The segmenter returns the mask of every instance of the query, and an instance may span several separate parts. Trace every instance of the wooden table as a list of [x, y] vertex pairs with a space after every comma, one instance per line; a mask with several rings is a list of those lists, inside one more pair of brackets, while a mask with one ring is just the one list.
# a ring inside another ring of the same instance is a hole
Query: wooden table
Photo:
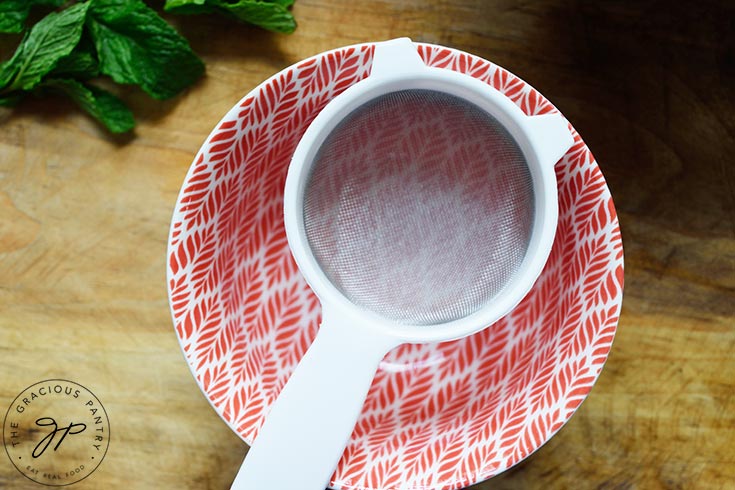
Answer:
[[[735, 488], [735, 34], [732, 2], [700, 2], [684, 6], [676, 2], [533, 2], [466, 0], [339, 2], [335, 0], [297, 0], [294, 11], [300, 26], [292, 36], [276, 35], [208, 16], [176, 20], [207, 64], [207, 76], [179, 99], [155, 103], [133, 88], [123, 91], [140, 121], [134, 137], [111, 137], [64, 101], [33, 100], [16, 110], [0, 112], [0, 409], [4, 410], [23, 388], [42, 379], [67, 378], [89, 387], [106, 406], [113, 433], [108, 455], [96, 472], [73, 488], [158, 488], [227, 489], [247, 448], [213, 412], [188, 371], [171, 325], [165, 287], [165, 248], [173, 203], [193, 155], [220, 117], [244, 94], [268, 76], [305, 57], [336, 46], [408, 35], [415, 40], [452, 46], [495, 61], [541, 90], [574, 123], [596, 156], [615, 197], [626, 251], [626, 292], [618, 334], [606, 368], [592, 392], [570, 423], [541, 450], [512, 470], [474, 488], [553, 489], [579, 488], [702, 489]], [[0, 488], [39, 489], [0, 455]]]

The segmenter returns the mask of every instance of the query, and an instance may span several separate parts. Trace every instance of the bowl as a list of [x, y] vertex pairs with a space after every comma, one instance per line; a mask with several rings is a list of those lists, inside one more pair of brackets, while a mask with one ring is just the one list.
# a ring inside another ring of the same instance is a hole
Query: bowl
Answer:
[[[523, 301], [508, 315], [478, 333], [460, 340], [424, 345], [404, 345], [390, 352], [380, 365], [358, 421], [329, 486], [346, 490], [383, 490], [456, 489], [477, 483], [512, 467], [542, 446], [568, 421], [591, 390], [607, 359], [618, 323], [623, 290], [623, 250], [618, 221], [611, 195], [595, 159], [576, 131], [570, 126], [576, 143], [555, 166], [559, 193], [559, 222], [552, 251], [543, 272]], [[215, 410], [233, 430], [249, 444], [256, 438], [269, 408], [318, 331], [321, 306], [298, 271], [287, 244], [283, 220], [283, 189], [291, 155], [310, 122], [331, 99], [370, 73], [374, 44], [368, 43], [327, 51], [282, 70], [251, 91], [224, 116], [200, 149], [189, 170], [176, 203], [169, 236], [167, 276], [170, 307], [178, 340], [195, 379]], [[417, 43], [418, 52], [428, 65], [469, 74], [503, 92], [528, 115], [557, 112], [556, 108], [533, 88], [508, 71], [481, 58], [446, 47]]]

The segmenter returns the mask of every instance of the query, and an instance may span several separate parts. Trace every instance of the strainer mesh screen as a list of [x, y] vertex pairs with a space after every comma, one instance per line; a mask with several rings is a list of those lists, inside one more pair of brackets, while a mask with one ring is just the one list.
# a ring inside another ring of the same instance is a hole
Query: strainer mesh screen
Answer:
[[522, 152], [508, 132], [489, 114], [463, 99], [437, 91], [413, 89], [385, 94], [355, 109], [331, 132], [317, 153], [306, 184], [303, 204], [305, 234], [314, 257], [331, 282], [353, 303], [399, 323], [415, 325], [434, 325], [465, 317], [491, 301], [515, 274], [524, 258], [533, 229], [534, 199], [531, 175]]

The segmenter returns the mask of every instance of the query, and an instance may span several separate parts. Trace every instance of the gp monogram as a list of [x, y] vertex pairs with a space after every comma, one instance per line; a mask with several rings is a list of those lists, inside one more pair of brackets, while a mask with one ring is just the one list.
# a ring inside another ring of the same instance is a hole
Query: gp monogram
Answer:
[[23, 390], [8, 407], [3, 426], [3, 442], [9, 459], [22, 475], [37, 483], [53, 486], [66, 486], [77, 482], [89, 476], [101, 463], [108, 448], [110, 436], [109, 421], [105, 410], [98, 398], [82, 385], [68, 380], [52, 379], [36, 383]]

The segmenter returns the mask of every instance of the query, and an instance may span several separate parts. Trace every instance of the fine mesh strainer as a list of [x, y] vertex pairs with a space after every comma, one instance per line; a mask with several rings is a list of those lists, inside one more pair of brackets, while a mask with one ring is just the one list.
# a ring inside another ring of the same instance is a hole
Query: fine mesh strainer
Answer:
[[326, 486], [348, 440], [379, 362], [389, 350], [404, 342], [435, 342], [467, 336], [497, 321], [524, 297], [541, 271], [551, 249], [557, 218], [557, 194], [553, 166], [573, 143], [565, 120], [558, 114], [529, 117], [503, 95], [478, 80], [459, 73], [425, 66], [409, 39], [400, 39], [376, 45], [371, 75], [331, 101], [308, 128], [296, 150], [289, 169], [284, 197], [286, 232], [296, 263], [323, 305], [321, 330], [271, 409], [234, 483], [232, 488], [321, 490]]

